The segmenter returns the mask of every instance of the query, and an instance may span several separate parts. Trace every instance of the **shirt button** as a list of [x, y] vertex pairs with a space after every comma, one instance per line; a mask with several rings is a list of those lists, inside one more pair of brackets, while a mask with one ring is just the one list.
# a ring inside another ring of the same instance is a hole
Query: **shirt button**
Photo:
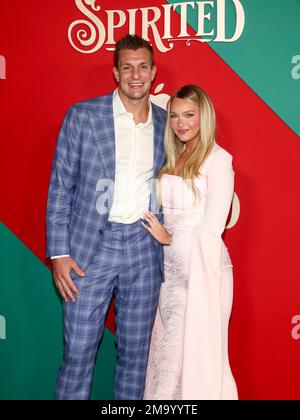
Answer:
[[99, 231], [100, 236], [101, 235], [103, 234], [103, 230], [101, 228]]

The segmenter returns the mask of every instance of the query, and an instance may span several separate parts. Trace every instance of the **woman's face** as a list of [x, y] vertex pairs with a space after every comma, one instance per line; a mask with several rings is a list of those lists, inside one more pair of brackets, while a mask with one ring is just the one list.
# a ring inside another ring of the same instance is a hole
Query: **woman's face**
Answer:
[[200, 111], [199, 107], [195, 104], [184, 99], [174, 98], [171, 103], [170, 108], [170, 126], [180, 141], [187, 144], [191, 142], [198, 141], [199, 137], [200, 127]]

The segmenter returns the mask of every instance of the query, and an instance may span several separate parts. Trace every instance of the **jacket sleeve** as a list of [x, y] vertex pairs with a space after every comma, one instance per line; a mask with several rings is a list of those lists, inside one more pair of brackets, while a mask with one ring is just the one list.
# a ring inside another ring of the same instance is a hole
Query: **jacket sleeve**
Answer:
[[204, 218], [198, 233], [201, 235], [206, 235], [217, 238], [221, 236], [225, 228], [225, 224], [227, 219], [233, 197], [234, 187], [234, 172], [232, 166], [232, 157], [228, 154], [224, 154], [219, 152], [214, 158], [207, 170], [208, 188], [207, 200]]
[[77, 111], [75, 107], [71, 107], [68, 111], [63, 122], [58, 139], [51, 174], [48, 195], [46, 221], [47, 245], [46, 256], [49, 257], [57, 255], [61, 255], [70, 254], [70, 248], [69, 227], [71, 214], [72, 202], [76, 185], [79, 165], [80, 151], [80, 132], [78, 120]]
[[183, 376], [183, 398], [194, 399], [222, 399], [222, 355], [223, 349], [221, 285], [223, 268], [222, 263], [225, 247], [221, 236], [224, 230], [234, 192], [234, 174], [232, 166], [232, 158], [229, 154], [218, 151], [207, 167], [207, 198], [203, 222], [194, 229], [192, 240], [190, 263], [189, 283], [186, 312], [186, 321], [184, 343]]

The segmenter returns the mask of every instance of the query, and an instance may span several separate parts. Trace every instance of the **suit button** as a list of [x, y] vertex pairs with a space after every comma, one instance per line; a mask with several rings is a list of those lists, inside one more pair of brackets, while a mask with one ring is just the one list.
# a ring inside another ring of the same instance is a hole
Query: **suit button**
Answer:
[[101, 235], [103, 234], [103, 230], [101, 228], [99, 231], [100, 236]]

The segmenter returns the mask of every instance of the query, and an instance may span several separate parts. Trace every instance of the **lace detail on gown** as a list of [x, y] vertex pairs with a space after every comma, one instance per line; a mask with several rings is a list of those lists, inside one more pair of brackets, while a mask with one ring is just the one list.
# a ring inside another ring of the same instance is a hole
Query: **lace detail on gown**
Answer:
[[154, 325], [149, 356], [145, 394], [143, 399], [168, 400], [181, 400], [181, 379], [183, 338], [185, 318], [184, 317], [187, 294], [189, 271], [189, 261], [192, 231], [199, 218], [199, 210], [189, 212], [177, 204], [175, 199], [185, 197], [186, 205], [194, 200], [193, 195], [187, 201], [186, 192], [181, 194], [178, 185], [182, 188], [187, 188], [182, 183], [182, 179], [178, 177], [172, 177], [171, 182], [176, 195], [168, 194], [170, 203], [164, 203], [165, 225], [173, 234], [172, 245], [164, 247], [164, 268], [165, 280], [161, 287], [158, 309]]
[[189, 247], [191, 240], [191, 228], [187, 230], [186, 227], [182, 230], [173, 230], [173, 238], [172, 245], [165, 248], [165, 281], [162, 285], [160, 294], [159, 307], [156, 317], [155, 324], [153, 331], [149, 359], [146, 393], [144, 398], [157, 399], [174, 400], [181, 399], [181, 378], [184, 317], [188, 283], [189, 259]]

